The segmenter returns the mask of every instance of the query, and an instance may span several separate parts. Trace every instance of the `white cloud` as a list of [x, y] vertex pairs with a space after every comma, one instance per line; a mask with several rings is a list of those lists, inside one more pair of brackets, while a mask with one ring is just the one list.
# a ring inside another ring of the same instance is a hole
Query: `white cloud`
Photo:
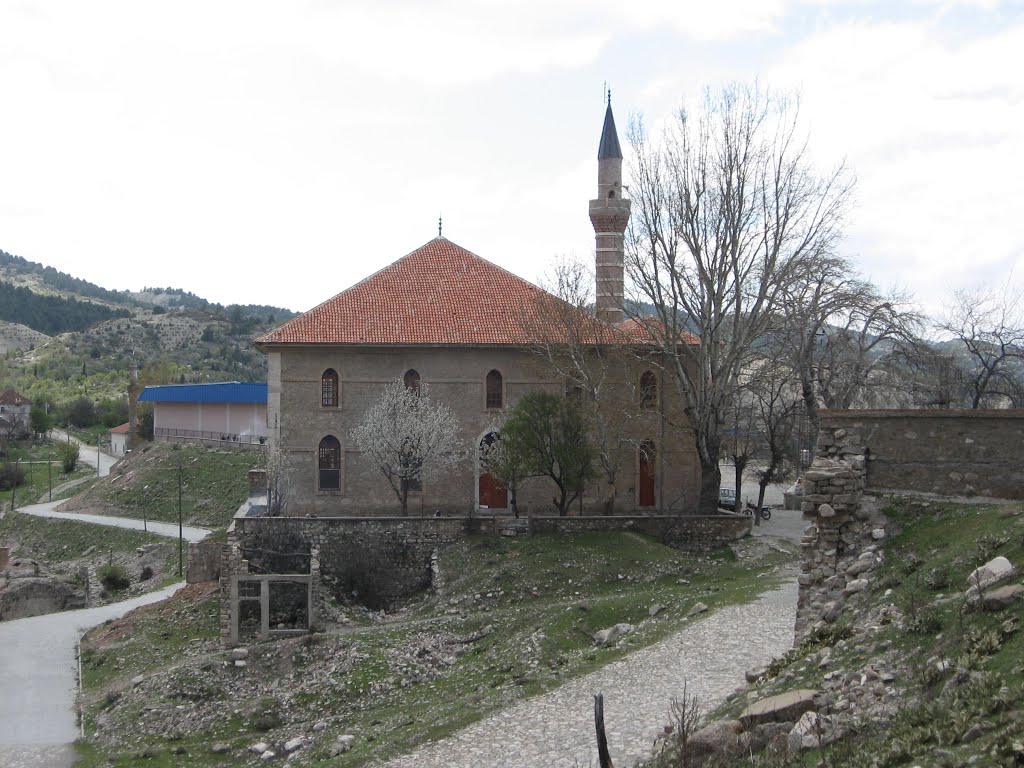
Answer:
[[1018, 23], [990, 34], [962, 37], [933, 21], [841, 24], [811, 36], [787, 52], [769, 75], [773, 83], [802, 88], [805, 117], [812, 123], [812, 143], [822, 161], [847, 155], [858, 177], [858, 205], [850, 224], [851, 246], [860, 247], [865, 270], [880, 278], [913, 287], [931, 308], [940, 303], [947, 286], [969, 283], [982, 270], [1007, 269], [1024, 260], [1024, 233], [1013, 224], [1016, 211], [1024, 210], [1024, 191], [1018, 181], [1024, 173], [1024, 87], [1018, 75], [1019, 52], [1024, 46], [1024, 25]]

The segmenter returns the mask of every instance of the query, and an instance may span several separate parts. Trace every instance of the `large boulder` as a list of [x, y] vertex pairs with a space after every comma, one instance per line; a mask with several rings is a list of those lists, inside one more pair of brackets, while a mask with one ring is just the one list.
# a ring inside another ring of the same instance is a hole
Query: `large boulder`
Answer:
[[1024, 585], [1018, 584], [1014, 584], [997, 588], [985, 594], [982, 603], [984, 609], [988, 611], [997, 611], [1006, 609], [1024, 595]]
[[1006, 579], [1013, 575], [1014, 569], [1007, 557], [999, 556], [973, 571], [968, 577], [968, 594], [975, 594], [980, 590]]
[[53, 577], [26, 577], [12, 580], [0, 594], [0, 620], [10, 620], [52, 613], [85, 607], [85, 594], [76, 589], [63, 578]]
[[804, 713], [815, 709], [815, 699], [817, 691], [809, 689], [797, 689], [763, 699], [750, 705], [740, 714], [739, 719], [746, 731], [760, 724], [774, 722], [796, 722]]
[[727, 758], [738, 753], [739, 749], [739, 738], [742, 731], [742, 724], [736, 720], [723, 720], [713, 722], [690, 737], [688, 741], [688, 752], [691, 759], [696, 765], [700, 765], [712, 755], [722, 758]]

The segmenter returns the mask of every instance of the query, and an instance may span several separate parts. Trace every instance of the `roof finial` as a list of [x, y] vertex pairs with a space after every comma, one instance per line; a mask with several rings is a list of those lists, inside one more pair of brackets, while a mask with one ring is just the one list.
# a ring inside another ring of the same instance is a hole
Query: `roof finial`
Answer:
[[442, 237], [442, 218], [440, 214], [439, 213], [438, 224], [438, 237]]
[[611, 100], [611, 91], [609, 87], [607, 90], [607, 106], [611, 107], [610, 106]]

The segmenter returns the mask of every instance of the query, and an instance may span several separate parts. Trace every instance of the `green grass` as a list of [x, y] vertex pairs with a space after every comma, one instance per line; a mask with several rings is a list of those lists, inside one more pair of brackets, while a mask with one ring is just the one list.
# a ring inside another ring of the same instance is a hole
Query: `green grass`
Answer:
[[[25, 482], [14, 490], [15, 507], [38, 503], [53, 488], [73, 480], [95, 476], [95, 469], [80, 461], [74, 471], [69, 474], [64, 474], [55, 441], [44, 441], [25, 441], [14, 444], [10, 450], [10, 461], [15, 462], [20, 461], [25, 474]], [[11, 490], [0, 494], [0, 501], [6, 502], [8, 509], [11, 501]], [[60, 498], [59, 494], [53, 496], [54, 500]], [[48, 471], [47, 462], [51, 462]]]
[[178, 517], [179, 482], [180, 478], [182, 518], [186, 524], [225, 529], [248, 494], [248, 470], [255, 466], [259, 456], [255, 451], [225, 450], [194, 446], [177, 447], [170, 444], [161, 443], [150, 445], [132, 453], [108, 478], [95, 484], [81, 495], [80, 503], [101, 508], [103, 514], [177, 523]]
[[[699, 600], [713, 607], [750, 599], [782, 578], [775, 568], [792, 564], [794, 558], [777, 552], [756, 561], [737, 561], [727, 550], [705, 558], [683, 554], [632, 532], [608, 532], [574, 536], [540, 536], [529, 538], [472, 537], [440, 553], [445, 588], [411, 601], [398, 623], [360, 626], [337, 634], [320, 634], [251, 647], [247, 671], [224, 666], [215, 642], [219, 615], [210, 607], [143, 624], [114, 646], [94, 649], [87, 640], [83, 664], [85, 691], [92, 702], [87, 714], [87, 733], [98, 715], [105, 714], [131, 726], [145, 718], [142, 705], [153, 706], [155, 692], [181, 687], [165, 670], [191, 641], [205, 689], [207, 700], [182, 702], [166, 696], [168, 705], [203, 707], [211, 723], [207, 731], [174, 740], [132, 726], [133, 742], [97, 751], [95, 743], [81, 749], [83, 768], [96, 765], [135, 766], [173, 764], [171, 749], [185, 746], [192, 766], [231, 764], [232, 755], [211, 755], [207, 745], [219, 739], [239, 751], [264, 736], [251, 709], [252, 683], [260, 682], [259, 696], [282, 699], [300, 720], [267, 734], [276, 739], [308, 731], [316, 720], [330, 720], [329, 728], [306, 752], [306, 761], [322, 759], [335, 736], [348, 731], [359, 734], [353, 750], [326, 763], [332, 766], [359, 766], [405, 752], [428, 740], [440, 738], [517, 701], [542, 693], [674, 632], [691, 621], [684, 614]], [[130, 697], [109, 707], [104, 693], [123, 687], [138, 674], [159, 676], [141, 699]], [[625, 621], [637, 627], [618, 647], [595, 648], [589, 633]], [[647, 614], [653, 602], [667, 607], [655, 619]], [[155, 757], [139, 757], [148, 748]]]
[[132, 551], [144, 545], [158, 543], [167, 544], [169, 539], [140, 531], [110, 527], [59, 519], [38, 518], [18, 513], [7, 513], [0, 521], [0, 541], [18, 544], [14, 556], [32, 558], [52, 565], [79, 558], [90, 549], [99, 556], [106, 553]]

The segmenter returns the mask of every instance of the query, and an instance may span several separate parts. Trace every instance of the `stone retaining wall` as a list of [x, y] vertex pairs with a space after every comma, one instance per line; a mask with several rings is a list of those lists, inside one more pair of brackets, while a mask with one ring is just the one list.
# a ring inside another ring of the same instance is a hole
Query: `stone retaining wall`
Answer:
[[668, 546], [687, 552], [708, 552], [718, 549], [750, 533], [753, 518], [743, 515], [728, 514], [711, 516], [699, 515], [665, 515], [635, 516], [531, 517], [529, 521], [531, 533], [581, 533], [606, 530], [633, 530], [647, 535]]
[[[383, 606], [395, 599], [436, 584], [436, 552], [473, 532], [504, 530], [503, 522], [513, 523], [511, 518], [465, 517], [372, 517], [364, 518], [342, 517], [249, 517], [239, 513], [229, 531], [228, 544], [223, 547], [221, 565], [221, 630], [224, 643], [230, 638], [233, 617], [238, 611], [237, 595], [233, 595], [232, 577], [250, 574], [310, 574], [311, 582], [312, 625], [315, 629], [323, 624], [316, 610], [328, 593], [336, 598], [355, 597], [371, 607]], [[701, 516], [656, 516], [624, 517], [534, 517], [518, 520], [524, 532], [572, 534], [600, 530], [636, 530], [683, 551], [711, 551], [750, 532], [751, 518], [739, 515]], [[510, 526], [507, 533], [518, 532]]]
[[218, 580], [220, 576], [223, 544], [219, 542], [200, 541], [188, 543], [188, 555], [186, 580], [189, 584], [208, 581]]

